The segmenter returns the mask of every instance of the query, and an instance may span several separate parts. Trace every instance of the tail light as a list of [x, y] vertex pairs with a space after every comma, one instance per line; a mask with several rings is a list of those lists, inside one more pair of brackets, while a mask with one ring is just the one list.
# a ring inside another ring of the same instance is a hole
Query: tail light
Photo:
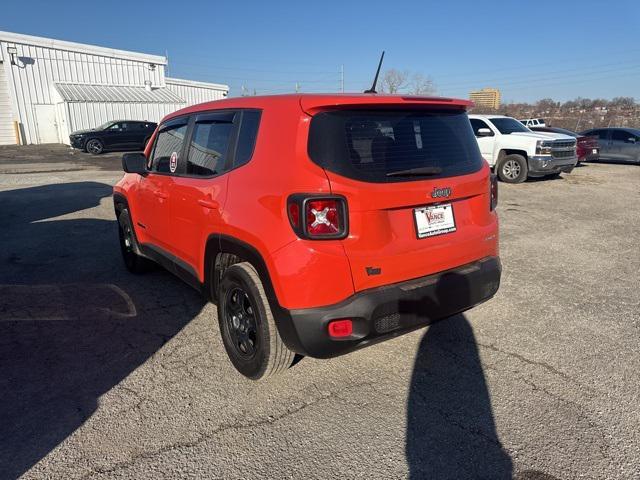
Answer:
[[498, 183], [496, 174], [491, 174], [490, 179], [490, 211], [494, 211], [497, 206], [498, 202]]
[[296, 194], [288, 197], [287, 208], [289, 220], [293, 229], [300, 238], [313, 239], [338, 239], [347, 237], [348, 228], [346, 199], [341, 196], [331, 195], [323, 196]]

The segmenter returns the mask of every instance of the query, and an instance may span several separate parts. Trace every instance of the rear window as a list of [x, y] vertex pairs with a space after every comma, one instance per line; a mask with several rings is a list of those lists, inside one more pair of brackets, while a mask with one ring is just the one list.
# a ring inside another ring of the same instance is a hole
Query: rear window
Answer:
[[393, 182], [413, 180], [420, 178], [437, 178], [461, 175], [478, 171], [483, 163], [468, 117], [464, 111], [390, 110], [341, 110], [320, 113], [314, 116], [311, 122], [308, 147], [309, 156], [317, 164], [330, 171], [346, 177], [369, 182]]

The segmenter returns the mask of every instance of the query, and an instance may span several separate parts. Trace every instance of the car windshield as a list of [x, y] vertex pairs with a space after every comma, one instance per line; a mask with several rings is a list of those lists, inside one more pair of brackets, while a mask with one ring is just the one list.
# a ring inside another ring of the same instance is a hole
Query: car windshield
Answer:
[[416, 180], [422, 177], [439, 178], [466, 174], [477, 171], [482, 167], [482, 159], [465, 110], [440, 110], [410, 109], [394, 110], [386, 109], [381, 110], [347, 110], [323, 112], [314, 116], [311, 122], [308, 147], [310, 158], [325, 169], [346, 177], [368, 182], [392, 182]]
[[104, 130], [108, 128], [116, 122], [113, 121], [109, 121], [95, 128], [98, 130]]
[[510, 134], [516, 132], [529, 132], [531, 131], [520, 122], [512, 118], [491, 118], [490, 121], [499, 131], [502, 134]]

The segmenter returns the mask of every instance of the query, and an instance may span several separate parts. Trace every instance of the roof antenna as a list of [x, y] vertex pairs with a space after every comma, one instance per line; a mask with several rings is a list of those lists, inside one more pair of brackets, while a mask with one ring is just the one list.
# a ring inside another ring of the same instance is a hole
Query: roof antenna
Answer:
[[378, 79], [385, 52], [383, 51], [381, 56], [374, 80], [371, 88], [367, 90], [364, 91], [364, 93], [370, 93], [377, 94], [376, 87]]

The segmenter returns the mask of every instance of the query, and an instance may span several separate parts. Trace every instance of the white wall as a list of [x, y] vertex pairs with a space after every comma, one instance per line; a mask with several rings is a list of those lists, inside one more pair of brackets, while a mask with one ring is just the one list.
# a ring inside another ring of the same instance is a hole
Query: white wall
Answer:
[[14, 117], [12, 105], [13, 102], [9, 93], [9, 87], [6, 74], [6, 66], [0, 58], [0, 145], [15, 144], [16, 142], [15, 134], [13, 125]]
[[170, 78], [165, 79], [167, 88], [180, 97], [185, 100], [187, 106], [226, 98], [229, 89], [227, 85], [209, 84], [199, 82]]
[[[139, 55], [140, 60], [136, 60], [136, 54], [116, 51], [100, 48], [50, 40], [50, 46], [24, 43], [29, 41], [30, 37], [0, 32], [0, 56], [7, 60], [8, 81], [18, 116], [23, 126], [26, 143], [36, 143], [38, 139], [34, 114], [34, 104], [55, 104], [51, 96], [51, 85], [55, 82], [89, 83], [96, 84], [144, 86], [145, 79], [151, 81], [153, 86], [160, 87], [164, 86], [164, 57]], [[16, 65], [9, 65], [9, 57], [6, 47], [14, 47], [18, 51], [14, 56]], [[34, 44], [48, 40], [35, 37]], [[150, 69], [151, 62], [156, 66]]]

